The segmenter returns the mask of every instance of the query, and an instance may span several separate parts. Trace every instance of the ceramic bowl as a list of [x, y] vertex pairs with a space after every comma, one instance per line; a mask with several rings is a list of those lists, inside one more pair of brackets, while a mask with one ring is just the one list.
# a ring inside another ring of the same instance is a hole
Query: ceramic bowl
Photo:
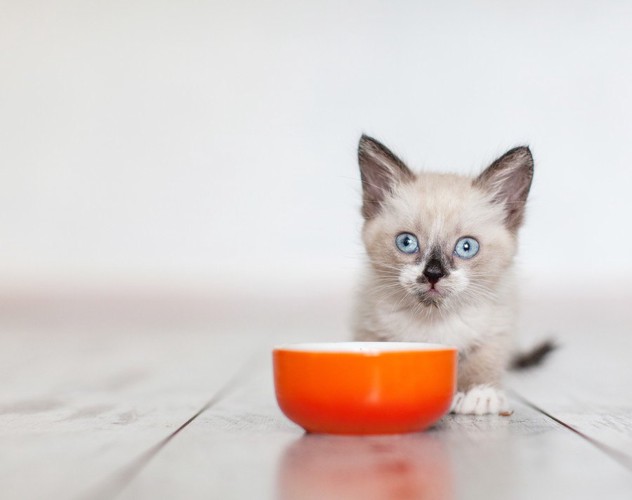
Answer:
[[457, 352], [455, 348], [436, 344], [404, 342], [343, 342], [339, 343], [309, 343], [278, 346], [273, 351], [274, 378], [277, 401], [284, 414], [291, 420], [309, 432], [335, 434], [390, 434], [422, 431], [432, 425], [448, 412], [456, 386]]

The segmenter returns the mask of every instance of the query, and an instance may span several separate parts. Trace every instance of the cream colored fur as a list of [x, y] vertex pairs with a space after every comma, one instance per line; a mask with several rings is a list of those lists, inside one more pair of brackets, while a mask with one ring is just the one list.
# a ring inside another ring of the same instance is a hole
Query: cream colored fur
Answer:
[[[452, 410], [459, 413], [494, 413], [507, 410], [506, 398], [500, 389], [502, 376], [509, 360], [516, 318], [516, 287], [514, 278], [513, 259], [517, 249], [517, 230], [507, 226], [506, 206], [498, 202], [496, 187], [478, 186], [474, 178], [450, 174], [422, 173], [404, 177], [391, 170], [388, 178], [392, 183], [379, 202], [380, 212], [364, 219], [363, 240], [368, 256], [368, 266], [358, 289], [354, 327], [356, 340], [439, 342], [457, 347], [459, 352], [458, 392]], [[430, 304], [419, 299], [432, 285], [418, 281], [428, 261], [439, 249], [449, 268], [449, 273], [435, 285], [441, 297]], [[454, 255], [455, 242], [462, 236], [472, 236], [480, 242], [480, 250], [476, 256], [466, 261]], [[420, 246], [419, 253], [411, 255], [401, 252], [395, 245], [396, 235], [407, 231], [417, 236]], [[381, 168], [387, 163], [382, 154], [374, 154], [380, 159], [367, 168]], [[371, 181], [370, 175], [363, 175], [364, 186]], [[503, 172], [499, 180], [512, 172]]]

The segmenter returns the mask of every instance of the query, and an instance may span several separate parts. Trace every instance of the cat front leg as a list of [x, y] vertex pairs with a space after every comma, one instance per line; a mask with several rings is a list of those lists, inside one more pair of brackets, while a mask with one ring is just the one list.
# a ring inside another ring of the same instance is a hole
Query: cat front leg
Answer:
[[479, 415], [492, 414], [504, 414], [510, 411], [506, 396], [502, 390], [488, 385], [477, 385], [464, 392], [457, 392], [454, 396], [450, 413], [461, 414]]
[[478, 346], [474, 349], [461, 356], [459, 363], [458, 390], [453, 399], [451, 412], [457, 414], [483, 415], [488, 414], [505, 414], [511, 411], [505, 394], [501, 387], [500, 382], [506, 362], [506, 350], [496, 343], [488, 346]]

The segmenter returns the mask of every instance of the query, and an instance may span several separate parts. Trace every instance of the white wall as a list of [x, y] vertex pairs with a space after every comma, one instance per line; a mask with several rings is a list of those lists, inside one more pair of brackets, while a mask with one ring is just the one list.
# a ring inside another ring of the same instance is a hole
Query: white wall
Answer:
[[246, 287], [277, 283], [280, 269], [291, 283], [346, 279], [361, 261], [358, 175], [355, 160], [356, 141], [363, 130], [383, 140], [413, 166], [473, 172], [515, 144], [529, 143], [535, 155], [537, 171], [521, 256], [522, 267], [532, 276], [632, 275], [632, 233], [628, 219], [632, 211], [632, 4], [625, 2], [480, 2], [379, 2], [373, 1], [253, 2], [217, 1], [75, 2], [1, 2], [0, 33], [0, 284], [53, 283], [224, 283]]

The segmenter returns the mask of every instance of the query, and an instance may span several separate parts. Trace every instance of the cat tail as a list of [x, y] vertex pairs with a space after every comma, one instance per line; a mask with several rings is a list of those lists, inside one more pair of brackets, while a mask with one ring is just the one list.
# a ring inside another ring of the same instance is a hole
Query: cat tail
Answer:
[[548, 339], [537, 344], [529, 350], [515, 353], [510, 362], [509, 368], [512, 370], [521, 370], [540, 365], [549, 355], [553, 351], [558, 347], [557, 343], [552, 339]]

